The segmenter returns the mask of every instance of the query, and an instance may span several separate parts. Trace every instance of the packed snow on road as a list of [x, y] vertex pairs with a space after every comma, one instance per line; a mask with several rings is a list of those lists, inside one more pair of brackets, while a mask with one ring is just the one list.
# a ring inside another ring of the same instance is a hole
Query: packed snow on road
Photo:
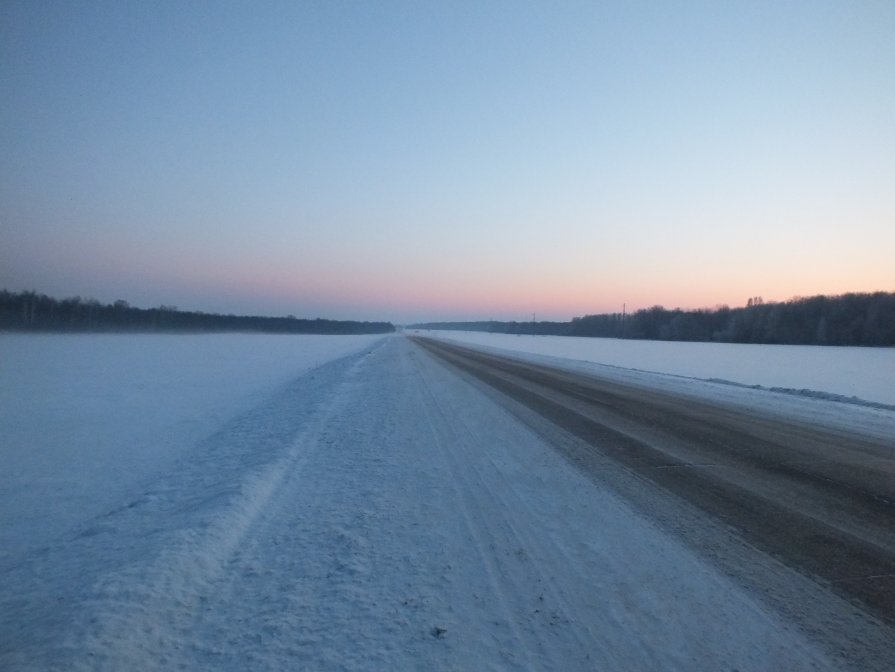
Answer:
[[[616, 494], [587, 478], [490, 394], [402, 337], [172, 336], [20, 336], [0, 335], [0, 664], [8, 670], [218, 669], [223, 670], [541, 669], [786, 670], [841, 669], [847, 661], [808, 632]], [[889, 410], [842, 403], [839, 417], [872, 412], [878, 431], [895, 430], [895, 414]], [[797, 397], [797, 404], [835, 402]], [[741, 388], [715, 384], [729, 395]]]

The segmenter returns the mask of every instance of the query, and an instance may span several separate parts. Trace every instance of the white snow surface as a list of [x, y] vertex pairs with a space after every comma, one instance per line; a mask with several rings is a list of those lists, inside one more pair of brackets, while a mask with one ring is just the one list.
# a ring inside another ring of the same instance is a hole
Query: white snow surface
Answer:
[[209, 335], [39, 335], [0, 332], [0, 561], [46, 542], [89, 515], [98, 514], [140, 487], [141, 483], [168, 467], [178, 456], [236, 414], [254, 407], [280, 386], [313, 367], [376, 343], [382, 336], [348, 336], [219, 334]]
[[[821, 670], [835, 667], [818, 645], [694, 552], [580, 473], [490, 397], [398, 335], [385, 338], [279, 340], [266, 337], [76, 337], [69, 343], [50, 337], [24, 342], [4, 337], [0, 438], [3, 448], [2, 490], [4, 550], [0, 560], [0, 668], [7, 670], [216, 670], [551, 669], [574, 670]], [[44, 508], [15, 508], [29, 486], [54, 502]]]

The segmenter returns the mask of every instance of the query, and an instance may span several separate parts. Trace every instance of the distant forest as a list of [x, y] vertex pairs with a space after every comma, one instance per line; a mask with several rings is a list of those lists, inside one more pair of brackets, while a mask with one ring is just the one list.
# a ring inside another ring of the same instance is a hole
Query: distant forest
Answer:
[[759, 297], [749, 299], [745, 307], [733, 308], [722, 306], [712, 309], [686, 310], [656, 306], [625, 315], [621, 313], [590, 315], [574, 319], [570, 322], [510, 322], [490, 321], [411, 324], [409, 328], [478, 331], [514, 334], [579, 336], [680, 341], [709, 341], [743, 343], [862, 346], [895, 346], [895, 292], [878, 292], [797, 298], [784, 302], [765, 302]]
[[286, 334], [365, 334], [394, 332], [392, 323], [381, 322], [339, 321], [323, 319], [301, 319], [293, 317], [264, 317], [227, 315], [199, 312], [181, 311], [172, 306], [144, 309], [132, 307], [123, 299], [110, 304], [103, 304], [95, 300], [78, 297], [59, 300], [33, 292], [14, 293], [0, 289], [0, 330], [47, 332], [255, 332]]

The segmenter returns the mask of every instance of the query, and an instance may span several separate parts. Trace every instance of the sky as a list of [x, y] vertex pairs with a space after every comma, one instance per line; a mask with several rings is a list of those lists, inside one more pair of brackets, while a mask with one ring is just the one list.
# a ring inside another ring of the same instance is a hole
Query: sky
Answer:
[[762, 2], [387, 2], [47, 2], [4, 0], [0, 5], [0, 289], [99, 299], [213, 312], [409, 322], [454, 319], [554, 319], [655, 306], [693, 308], [854, 291], [895, 290], [895, 3], [850, 1]]

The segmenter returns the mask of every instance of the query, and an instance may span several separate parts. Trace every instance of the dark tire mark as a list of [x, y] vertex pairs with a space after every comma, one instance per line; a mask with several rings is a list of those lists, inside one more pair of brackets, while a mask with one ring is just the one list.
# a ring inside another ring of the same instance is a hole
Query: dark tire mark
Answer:
[[579, 438], [604, 455], [737, 530], [746, 541], [860, 606], [890, 625], [895, 625], [895, 449], [885, 442], [765, 416], [746, 409], [734, 408], [530, 363], [429, 339], [413, 338], [416, 343], [444, 361], [491, 386]]

